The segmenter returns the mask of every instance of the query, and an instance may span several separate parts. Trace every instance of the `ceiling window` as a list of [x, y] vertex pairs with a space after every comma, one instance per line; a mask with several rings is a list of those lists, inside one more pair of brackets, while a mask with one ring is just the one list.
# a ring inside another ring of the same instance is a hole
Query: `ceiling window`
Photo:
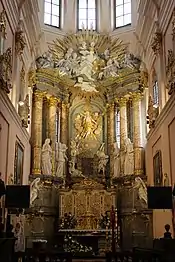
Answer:
[[124, 27], [122, 26], [130, 25], [131, 23], [131, 0], [114, 0], [115, 16], [115, 28]]
[[87, 29], [91, 29], [96, 30], [96, 0], [78, 0], [78, 15], [77, 13], [78, 19], [78, 29], [81, 30], [83, 28]]
[[44, 11], [44, 22], [47, 26], [48, 25], [56, 27], [58, 27], [59, 29], [60, 25], [60, 12], [61, 10], [60, 5], [60, 1], [62, 0], [45, 0]]

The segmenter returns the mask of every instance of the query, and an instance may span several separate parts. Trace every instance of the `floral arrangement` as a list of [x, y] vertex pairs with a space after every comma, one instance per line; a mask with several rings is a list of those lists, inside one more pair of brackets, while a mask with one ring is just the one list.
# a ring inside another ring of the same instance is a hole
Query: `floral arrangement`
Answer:
[[65, 213], [64, 215], [65, 216], [60, 219], [60, 223], [59, 223], [60, 225], [60, 229], [73, 229], [75, 228], [77, 224], [77, 220], [76, 220], [75, 216], [70, 213], [69, 214]]
[[81, 244], [77, 241], [73, 239], [71, 235], [66, 235], [64, 239], [64, 250], [65, 252], [69, 252], [75, 255], [76, 254], [82, 254], [86, 253], [86, 254], [88, 253], [89, 255], [93, 255], [93, 251], [92, 247], [89, 247]]

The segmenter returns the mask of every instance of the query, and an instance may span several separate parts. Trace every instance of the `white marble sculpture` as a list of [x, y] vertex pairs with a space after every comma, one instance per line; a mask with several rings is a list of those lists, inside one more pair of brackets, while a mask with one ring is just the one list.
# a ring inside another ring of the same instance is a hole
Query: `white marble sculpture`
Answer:
[[57, 169], [56, 173], [57, 177], [64, 179], [65, 171], [65, 164], [66, 160], [68, 160], [66, 155], [67, 147], [66, 145], [60, 142], [58, 144], [58, 148], [57, 152], [58, 151], [57, 161], [58, 165], [57, 163]]
[[113, 160], [114, 161], [113, 163], [114, 171], [113, 178], [116, 178], [120, 176], [120, 150], [118, 146], [118, 144], [116, 141], [114, 144]]
[[144, 201], [145, 204], [147, 204], [147, 188], [144, 182], [140, 177], [136, 177], [135, 179], [135, 183], [134, 188], [137, 188], [138, 189], [138, 193], [139, 199]]
[[99, 160], [98, 161], [98, 173], [100, 173], [101, 171], [102, 175], [106, 175], [105, 174], [106, 165], [109, 159], [109, 156], [105, 154], [105, 145], [103, 142], [102, 144], [98, 150], [96, 154]]
[[50, 140], [48, 137], [45, 141], [45, 142], [42, 148], [42, 174], [47, 175], [51, 175], [52, 173], [52, 161], [51, 163], [52, 155], [52, 149], [50, 145]]
[[77, 83], [73, 86], [76, 87], [82, 88], [81, 89], [82, 91], [89, 92], [98, 92], [95, 87], [94, 83], [93, 82], [85, 81], [84, 81], [83, 77], [78, 77]]
[[40, 178], [36, 178], [30, 185], [30, 205], [33, 205], [34, 201], [37, 199], [39, 191], [40, 185]]
[[81, 171], [75, 168], [75, 163], [71, 161], [69, 161], [69, 173], [71, 176], [72, 177], [84, 177], [84, 176]]
[[132, 144], [130, 140], [128, 137], [125, 141], [125, 151], [126, 149], [125, 153], [124, 166], [124, 174], [127, 175], [132, 175], [134, 172], [134, 157], [133, 142]]

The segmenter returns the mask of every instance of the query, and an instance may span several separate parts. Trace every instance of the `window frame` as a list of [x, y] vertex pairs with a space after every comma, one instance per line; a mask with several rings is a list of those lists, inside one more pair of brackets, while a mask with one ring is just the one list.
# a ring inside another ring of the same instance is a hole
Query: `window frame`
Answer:
[[[59, 5], [52, 3], [53, 0], [49, 0], [52, 2], [50, 2], [51, 6], [51, 14], [50, 12], [51, 20], [52, 23], [52, 16], [54, 16], [56, 15], [53, 15], [52, 10], [52, 6], [55, 5], [59, 6], [59, 15], [57, 16], [59, 19], [59, 26], [51, 25], [53, 24], [48, 24], [44, 22], [44, 25], [47, 26], [48, 26], [59, 29], [61, 28], [61, 15], [62, 11], [61, 13], [62, 7], [62, 2], [63, 1], [59, 0]], [[45, 4], [46, 2], [49, 3], [47, 0], [44, 0], [44, 21], [45, 19], [45, 14], [50, 14], [46, 12], [45, 11]]]
[[153, 98], [153, 105], [158, 107], [159, 105], [159, 89], [158, 80], [156, 80], [158, 79], [154, 80], [153, 87], [152, 86]]
[[[97, 25], [98, 13], [97, 9], [99, 8], [97, 8], [98, 0], [95, 0], [95, 29], [93, 29], [93, 31], [97, 31]], [[80, 11], [79, 6], [79, 1], [80, 1], [82, 0], [77, 0], [77, 30], [80, 31], [83, 29], [79, 28], [79, 9]], [[87, 14], [87, 18], [86, 20], [88, 24], [88, 8], [89, 10], [88, 5], [88, 0], [86, 0], [86, 4], [87, 8], [86, 9]], [[89, 31], [90, 29], [86, 26], [85, 30], [86, 29], [88, 28]]]
[[[117, 19], [116, 15], [117, 11], [116, 13], [116, 6], [117, 0], [115, 0], [113, 1], [114, 7], [114, 13], [113, 11], [114, 17], [114, 30], [117, 29], [118, 29], [130, 26], [132, 25], [132, 17], [131, 18], [131, 22], [128, 24], [120, 26], [116, 26], [116, 17]], [[132, 0], [130, 0], [131, 2], [131, 14], [130, 12], [131, 16], [132, 16]], [[124, 8], [124, 0], [122, 0], [123, 2], [123, 4], [121, 4]], [[124, 19], [125, 14], [124, 16], [124, 11], [122, 16]]]

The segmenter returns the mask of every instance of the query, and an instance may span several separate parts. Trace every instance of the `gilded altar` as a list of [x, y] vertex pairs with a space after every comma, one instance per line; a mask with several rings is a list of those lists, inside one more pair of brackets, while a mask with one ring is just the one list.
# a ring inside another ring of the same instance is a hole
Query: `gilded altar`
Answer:
[[63, 189], [60, 192], [60, 211], [60, 216], [63, 217], [65, 213], [70, 213], [76, 216], [77, 221], [77, 225], [76, 229], [81, 229], [79, 230], [86, 229], [93, 230], [98, 229], [98, 223], [101, 216], [105, 214], [106, 211], [110, 211], [112, 205], [115, 206], [116, 200], [116, 191], [110, 189], [108, 190], [104, 189], [103, 185], [96, 182], [88, 179], [84, 179], [81, 183], [74, 184], [71, 190]]

